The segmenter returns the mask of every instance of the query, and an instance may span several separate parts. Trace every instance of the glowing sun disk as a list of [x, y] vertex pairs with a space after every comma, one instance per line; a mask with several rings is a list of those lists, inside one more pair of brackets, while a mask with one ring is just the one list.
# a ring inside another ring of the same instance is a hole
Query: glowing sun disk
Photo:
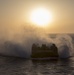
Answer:
[[31, 14], [31, 22], [39, 26], [45, 26], [52, 21], [52, 17], [51, 13], [47, 10], [42, 8], [38, 8], [40, 9], [33, 10]]

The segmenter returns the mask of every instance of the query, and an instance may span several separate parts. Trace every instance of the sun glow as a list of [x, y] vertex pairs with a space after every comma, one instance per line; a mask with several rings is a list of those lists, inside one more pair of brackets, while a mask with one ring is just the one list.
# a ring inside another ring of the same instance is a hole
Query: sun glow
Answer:
[[48, 25], [52, 20], [52, 15], [47, 9], [39, 8], [34, 10], [33, 10], [30, 17], [32, 23], [38, 26], [42, 26], [41, 27]]

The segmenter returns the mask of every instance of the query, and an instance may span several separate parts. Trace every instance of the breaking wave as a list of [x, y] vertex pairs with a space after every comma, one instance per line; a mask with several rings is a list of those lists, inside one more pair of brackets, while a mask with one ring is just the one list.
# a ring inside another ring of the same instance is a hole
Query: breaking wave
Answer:
[[[33, 40], [31, 38], [26, 42], [29, 42], [25, 45], [19, 43], [9, 42], [11, 41], [6, 41], [2, 43], [1, 42], [0, 49], [0, 54], [2, 55], [15, 56], [27, 58], [29, 58], [31, 54], [31, 47], [33, 43], [39, 43], [40, 44], [45, 43], [49, 45], [51, 43], [55, 43], [58, 48], [58, 52], [60, 57], [62, 58], [66, 58], [72, 56], [74, 51], [73, 52], [73, 47], [72, 38], [68, 35], [56, 35], [54, 39], [50, 38], [52, 39], [52, 42], [48, 40], [47, 42], [47, 40], [43, 40], [43, 41], [39, 39]], [[31, 41], [32, 41], [32, 42], [31, 43]], [[49, 42], [48, 43], [48, 41], [49, 41]]]
[[57, 44], [56, 45], [58, 49], [59, 57], [64, 58], [66, 58], [70, 56], [73, 56], [74, 52], [74, 47], [73, 49], [74, 44], [73, 40], [74, 38], [74, 34], [71, 35], [67, 34], [51, 34], [53, 35], [47, 34], [45, 33], [43, 29], [43, 31], [39, 29], [32, 27], [30, 27], [26, 26], [28, 27], [23, 28], [25, 27], [20, 28], [20, 27], [18, 28], [19, 30], [20, 31], [16, 30], [12, 31], [14, 30], [12, 29], [13, 30], [9, 29], [8, 32], [3, 32], [0, 37], [0, 55], [16, 56], [19, 57], [30, 58], [31, 52], [31, 48], [33, 43], [38, 43], [40, 45], [44, 43], [48, 45], [51, 43]]

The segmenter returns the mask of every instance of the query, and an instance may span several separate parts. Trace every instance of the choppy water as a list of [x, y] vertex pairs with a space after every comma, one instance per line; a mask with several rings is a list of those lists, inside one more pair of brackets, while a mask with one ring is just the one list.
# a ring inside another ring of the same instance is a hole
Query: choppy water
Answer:
[[74, 57], [68, 58], [70, 59], [58, 60], [60, 59], [54, 60], [40, 60], [36, 61], [34, 60], [21, 58], [11, 57], [4, 57], [0, 56], [0, 75], [74, 75]]

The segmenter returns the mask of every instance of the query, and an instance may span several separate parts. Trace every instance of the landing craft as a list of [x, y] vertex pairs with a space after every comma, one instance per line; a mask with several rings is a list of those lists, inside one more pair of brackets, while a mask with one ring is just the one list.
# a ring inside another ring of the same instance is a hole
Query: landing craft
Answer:
[[46, 44], [42, 44], [42, 46], [40, 46], [37, 44], [33, 44], [32, 47], [32, 51], [31, 58], [34, 59], [55, 59], [59, 57], [58, 50], [58, 49], [55, 44], [50, 45], [52, 46], [47, 46]]

